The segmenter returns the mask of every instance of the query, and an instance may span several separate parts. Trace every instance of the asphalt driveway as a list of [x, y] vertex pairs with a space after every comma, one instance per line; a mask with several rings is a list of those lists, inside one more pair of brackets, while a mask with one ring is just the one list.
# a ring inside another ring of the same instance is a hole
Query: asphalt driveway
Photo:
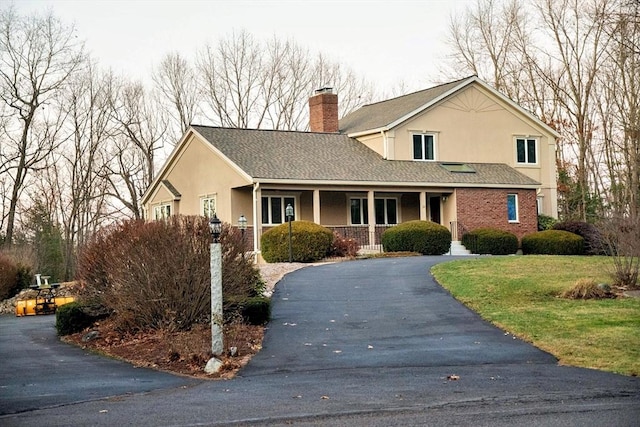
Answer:
[[[472, 425], [476, 426], [547, 425], [599, 425], [636, 426], [640, 415], [640, 379], [585, 369], [558, 366], [555, 358], [487, 324], [455, 300], [433, 281], [428, 271], [433, 264], [449, 259], [441, 256], [375, 259], [310, 267], [288, 274], [278, 285], [273, 296], [273, 314], [261, 351], [234, 380], [185, 383], [183, 378], [163, 383], [163, 375], [142, 393], [134, 390], [115, 398], [63, 403], [54, 407], [0, 417], [1, 425], [368, 425]], [[20, 376], [25, 370], [18, 362], [8, 370], [0, 366], [0, 378]], [[92, 376], [97, 383], [111, 372], [112, 366], [96, 366]], [[56, 377], [54, 368], [51, 378], [73, 389], [74, 378]], [[2, 397], [21, 401], [2, 385]], [[0, 334], [3, 361], [8, 337]], [[59, 344], [50, 343], [53, 359]], [[6, 326], [4, 317], [0, 322], [3, 332]]]

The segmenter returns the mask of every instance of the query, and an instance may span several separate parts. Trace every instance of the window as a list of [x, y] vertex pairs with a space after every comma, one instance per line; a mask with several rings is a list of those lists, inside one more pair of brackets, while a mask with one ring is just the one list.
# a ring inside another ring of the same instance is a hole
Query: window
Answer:
[[[398, 203], [396, 198], [375, 198], [374, 202], [375, 210], [375, 218], [376, 224], [384, 225], [387, 224], [397, 224], [398, 216], [397, 207]], [[367, 198], [350, 198], [350, 215], [351, 225], [369, 225], [368, 204]]]
[[507, 194], [507, 204], [508, 222], [519, 222], [518, 215], [518, 205], [517, 194]]
[[294, 214], [292, 220], [296, 218], [295, 205], [295, 198], [288, 196], [262, 196], [262, 223], [267, 225], [276, 224], [281, 224], [287, 221], [285, 214], [286, 206], [290, 204], [294, 209]]
[[211, 218], [216, 212], [216, 199], [215, 195], [208, 195], [201, 198], [201, 212], [204, 217]]
[[368, 224], [368, 205], [367, 198], [350, 198], [351, 222], [352, 225], [364, 225]]
[[170, 204], [160, 204], [162, 205], [155, 206], [154, 209], [154, 219], [156, 220], [160, 220], [167, 219], [171, 214], [171, 208]]
[[537, 140], [532, 138], [517, 138], [516, 141], [517, 163], [528, 164], [537, 164]]
[[435, 160], [435, 150], [434, 135], [430, 134], [413, 134], [413, 160]]

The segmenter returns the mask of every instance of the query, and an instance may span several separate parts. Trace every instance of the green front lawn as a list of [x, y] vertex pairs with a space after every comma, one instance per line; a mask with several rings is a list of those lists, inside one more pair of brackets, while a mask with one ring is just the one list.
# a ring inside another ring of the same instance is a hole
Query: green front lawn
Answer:
[[480, 314], [484, 319], [556, 356], [561, 364], [593, 368], [629, 375], [640, 375], [640, 298], [626, 298], [595, 300], [569, 300], [558, 297], [563, 291], [570, 288], [579, 278], [591, 278], [600, 283], [612, 283], [608, 273], [612, 267], [611, 259], [605, 257], [545, 256], [528, 256], [483, 257], [437, 264], [431, 271], [438, 282], [456, 298]]

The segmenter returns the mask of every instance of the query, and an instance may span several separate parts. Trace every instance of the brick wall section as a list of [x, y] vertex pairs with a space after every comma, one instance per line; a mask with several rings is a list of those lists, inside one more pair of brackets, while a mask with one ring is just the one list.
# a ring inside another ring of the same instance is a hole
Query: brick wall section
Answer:
[[310, 117], [310, 128], [311, 132], [320, 132], [333, 133], [338, 132], [338, 96], [335, 94], [326, 92], [315, 95], [309, 99]]
[[[537, 213], [536, 190], [479, 189], [457, 189], [456, 194], [458, 223], [462, 225], [467, 232], [479, 228], [490, 227], [512, 232], [520, 239], [527, 234], [537, 231]], [[507, 194], [517, 194], [519, 223], [509, 223], [507, 213]]]

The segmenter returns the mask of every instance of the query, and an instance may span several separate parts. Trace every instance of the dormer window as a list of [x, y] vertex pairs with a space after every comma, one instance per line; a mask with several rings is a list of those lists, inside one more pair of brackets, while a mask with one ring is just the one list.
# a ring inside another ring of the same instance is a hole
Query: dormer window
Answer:
[[429, 134], [426, 133], [422, 134], [413, 134], [413, 159], [416, 160], [431, 161], [435, 160], [435, 138], [434, 134]]

